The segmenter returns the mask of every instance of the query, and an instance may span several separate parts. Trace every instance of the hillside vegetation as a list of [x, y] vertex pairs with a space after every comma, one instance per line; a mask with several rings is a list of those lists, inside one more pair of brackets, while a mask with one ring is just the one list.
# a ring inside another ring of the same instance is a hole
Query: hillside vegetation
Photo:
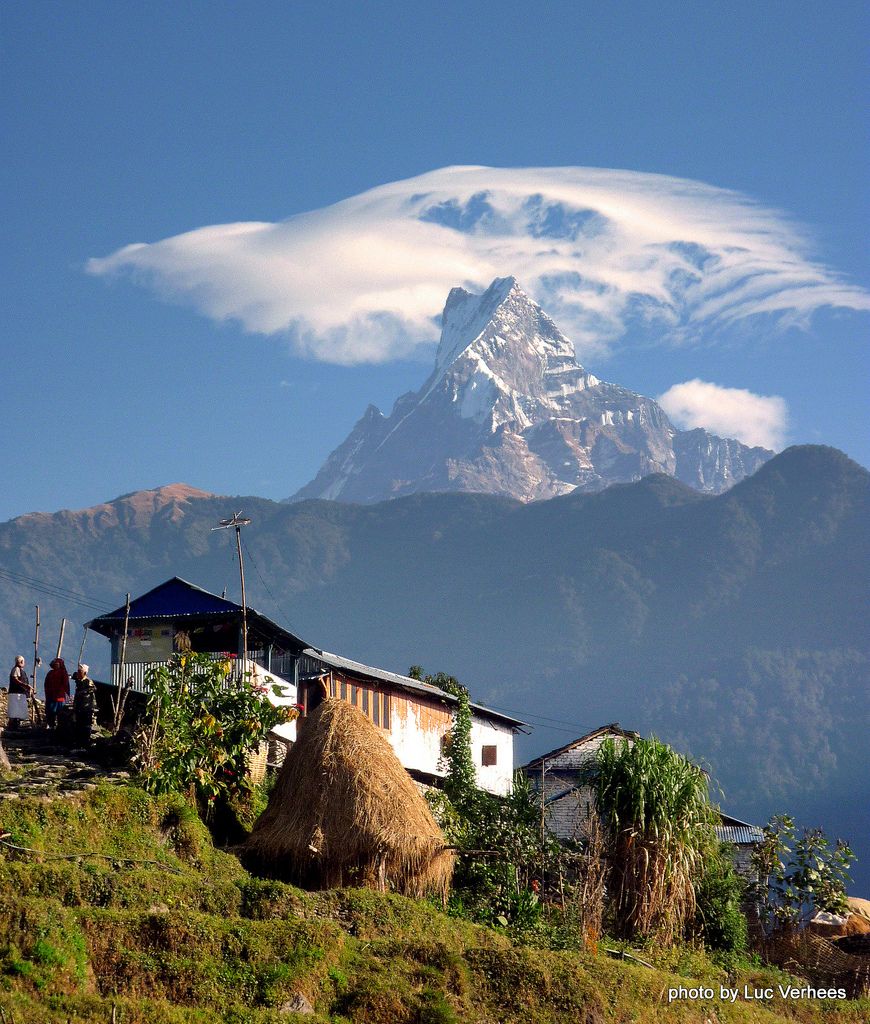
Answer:
[[[608, 1024], [625, 1021], [740, 1022], [796, 1021], [860, 1024], [870, 1012], [869, 1002], [740, 1002], [729, 1007], [716, 1000], [668, 1002], [667, 989], [678, 986], [774, 986], [784, 978], [759, 969], [727, 974], [696, 950], [644, 951], [654, 969], [610, 959], [601, 952], [553, 951], [515, 944], [506, 933], [450, 918], [432, 904], [358, 889], [308, 893], [285, 884], [251, 877], [231, 854], [216, 849], [197, 815], [179, 796], [153, 797], [133, 787], [105, 785], [69, 799], [5, 801], [0, 808], [5, 843], [0, 854], [0, 1006], [9, 1024], [108, 1024], [114, 1011], [117, 1024], [275, 1024], [292, 1020], [363, 1024]], [[314, 1015], [296, 1014], [289, 1006], [300, 993], [314, 1006]], [[36, 852], [13, 851], [9, 842]]]

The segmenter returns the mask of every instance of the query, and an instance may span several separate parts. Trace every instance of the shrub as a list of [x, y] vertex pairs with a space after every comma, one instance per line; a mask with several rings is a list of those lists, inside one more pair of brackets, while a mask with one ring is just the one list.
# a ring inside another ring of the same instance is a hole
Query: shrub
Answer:
[[150, 692], [147, 722], [139, 734], [139, 755], [143, 770], [145, 788], [156, 793], [175, 791], [194, 795], [201, 801], [228, 800], [240, 793], [248, 794], [253, 787], [246, 773], [246, 756], [262, 742], [269, 730], [295, 713], [283, 708], [275, 708], [265, 698], [266, 688], [253, 685], [248, 677], [234, 683], [228, 681], [231, 666], [229, 662], [217, 662], [207, 654], [176, 654], [168, 664], [155, 666], [147, 673]]
[[753, 865], [759, 878], [756, 893], [761, 910], [762, 924], [767, 932], [797, 927], [819, 910], [842, 914], [847, 913], [846, 886], [849, 880], [848, 868], [855, 857], [848, 844], [839, 839], [832, 849], [823, 829], [807, 828], [799, 835], [792, 817], [783, 815], [772, 817], [764, 829], [764, 840], [753, 856]]
[[706, 869], [697, 886], [696, 899], [695, 929], [709, 949], [734, 954], [744, 953], [748, 946], [748, 930], [746, 918], [741, 909], [741, 904], [746, 891], [746, 883], [734, 870], [727, 847], [719, 847], [707, 860]]

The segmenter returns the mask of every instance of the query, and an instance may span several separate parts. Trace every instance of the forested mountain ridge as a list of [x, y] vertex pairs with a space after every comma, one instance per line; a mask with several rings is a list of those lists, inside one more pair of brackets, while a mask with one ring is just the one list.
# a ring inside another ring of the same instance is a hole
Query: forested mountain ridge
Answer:
[[[25, 516], [0, 526], [0, 567], [82, 593], [104, 611], [176, 573], [210, 589], [238, 597], [230, 536], [209, 529], [239, 507], [254, 520], [246, 532], [248, 601], [314, 644], [400, 672], [413, 663], [450, 672], [470, 683], [476, 697], [543, 723], [517, 746], [523, 760], [608, 721], [656, 734], [710, 765], [733, 813], [752, 818], [788, 809], [865, 843], [869, 778], [867, 744], [870, 647], [867, 615], [870, 572], [870, 473], [833, 449], [807, 446], [786, 450], [722, 496], [705, 496], [662, 474], [590, 494], [576, 493], [531, 504], [480, 494], [418, 494], [372, 506], [310, 501], [290, 505], [257, 498], [223, 498], [174, 487], [128, 496], [94, 510]], [[0, 578], [0, 642], [8, 657], [31, 650], [33, 603], [41, 602], [44, 632], [64, 615], [82, 621], [94, 611], [29, 589]], [[105, 656], [95, 638], [88, 641], [92, 665]]]

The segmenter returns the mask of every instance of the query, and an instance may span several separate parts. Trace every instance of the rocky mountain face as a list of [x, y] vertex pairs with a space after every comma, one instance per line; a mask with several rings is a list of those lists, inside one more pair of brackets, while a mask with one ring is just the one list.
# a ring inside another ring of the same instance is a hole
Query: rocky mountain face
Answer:
[[572, 343], [512, 277], [498, 279], [480, 296], [455, 287], [447, 298], [434, 370], [421, 389], [399, 397], [389, 417], [371, 405], [343, 443], [329, 457], [315, 478], [290, 499], [319, 498], [368, 503], [425, 491], [459, 491], [498, 494], [528, 501], [579, 491], [598, 491], [616, 482], [630, 482], [654, 473], [666, 473], [701, 491], [718, 494], [757, 470], [773, 453], [714, 436], [703, 430], [677, 431], [655, 401], [595, 377], [578, 363]]

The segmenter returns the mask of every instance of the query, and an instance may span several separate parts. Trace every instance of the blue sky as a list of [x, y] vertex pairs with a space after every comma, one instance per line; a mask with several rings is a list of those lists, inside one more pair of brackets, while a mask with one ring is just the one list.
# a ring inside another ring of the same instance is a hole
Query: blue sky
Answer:
[[[231, 247], [221, 277], [212, 277], [208, 248], [196, 248], [196, 284], [179, 283], [179, 269], [158, 246], [146, 251], [160, 266], [143, 281], [141, 267], [87, 268], [132, 243], [153, 243], [215, 225], [275, 222], [454, 164], [507, 168], [612, 168], [704, 183], [717, 223], [716, 244], [726, 244], [729, 208], [712, 190], [742, 193], [772, 228], [779, 269], [799, 238], [801, 265], [817, 274], [813, 288], [846, 290], [854, 307], [869, 290], [865, 54], [868, 23], [859, 3], [609, 4], [453, 4], [93, 4], [6, 3], [2, 15], [4, 302], [2, 334], [6, 408], [0, 519], [36, 509], [81, 508], [135, 489], [181, 480], [214, 492], [286, 497], [307, 480], [371, 401], [383, 407], [426, 378], [434, 351], [425, 324], [433, 298], [410, 307], [388, 342], [355, 363], [361, 337], [345, 332], [339, 363], [318, 315], [354, 306], [356, 281], [338, 283], [314, 261], [311, 286], [277, 279], [281, 310], [263, 333], [261, 265], [254, 266], [254, 298], [231, 262], [247, 253]], [[799, 327], [792, 316], [749, 314], [724, 325], [677, 310], [676, 322], [610, 316], [607, 338], [583, 337], [583, 359], [596, 374], [654, 396], [694, 379], [783, 401], [782, 443], [827, 442], [870, 465], [867, 424], [868, 314], [820, 302]], [[569, 303], [561, 303], [570, 328], [588, 328]], [[309, 342], [301, 352], [295, 308], [306, 318]], [[229, 319], [216, 319], [214, 294], [229, 302]], [[294, 226], [280, 241], [293, 252], [301, 239]], [[524, 262], [525, 283], [534, 291], [535, 265]], [[331, 242], [328, 210], [315, 224]], [[391, 275], [383, 263], [378, 288]]]

